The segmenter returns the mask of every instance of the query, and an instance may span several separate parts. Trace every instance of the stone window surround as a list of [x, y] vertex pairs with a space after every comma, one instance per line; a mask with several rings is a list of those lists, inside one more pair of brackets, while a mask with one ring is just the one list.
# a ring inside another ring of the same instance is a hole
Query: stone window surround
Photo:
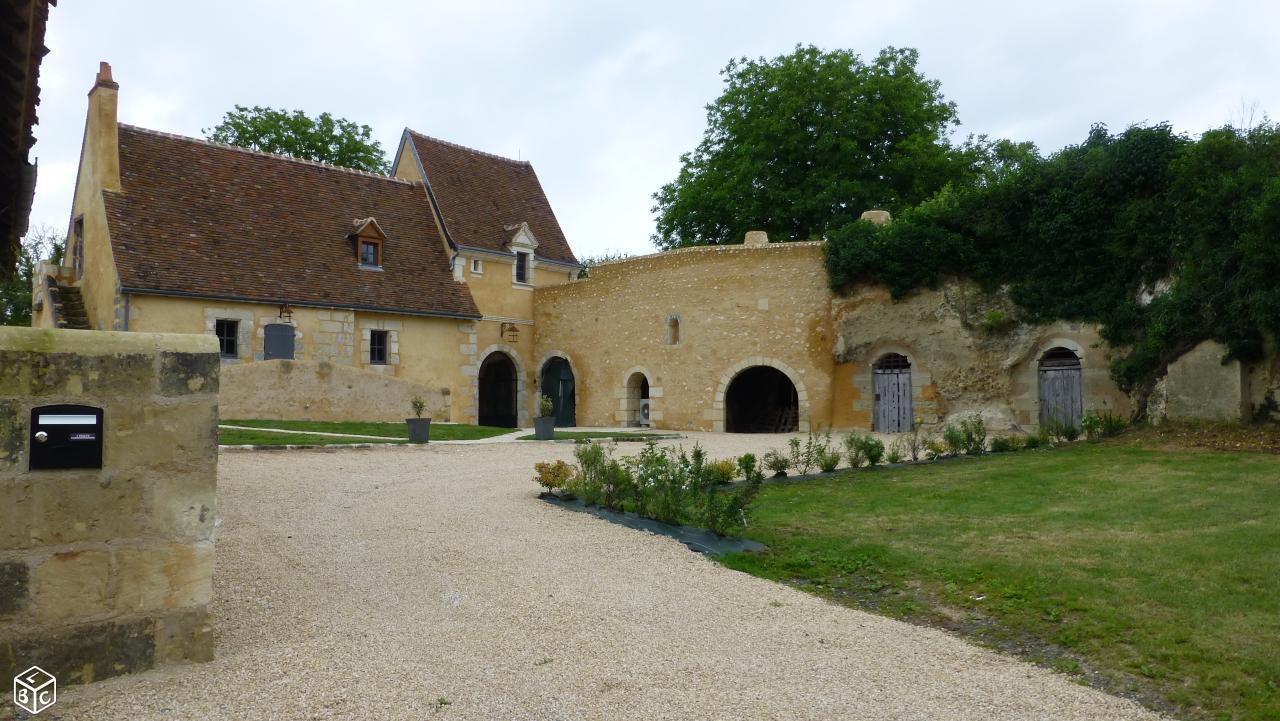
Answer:
[[1089, 358], [1084, 347], [1078, 342], [1062, 336], [1045, 336], [1035, 344], [1031, 352], [1016, 365], [1012, 369], [1015, 382], [1019, 382], [1027, 388], [1027, 392], [1013, 394], [1012, 409], [1016, 418], [1025, 412], [1026, 426], [1032, 429], [1039, 429], [1040, 398], [1039, 387], [1039, 361], [1047, 351], [1056, 347], [1066, 348], [1074, 352], [1080, 360], [1082, 388], [1082, 402], [1086, 411], [1090, 408], [1088, 392], [1090, 371]]
[[664, 324], [664, 344], [668, 346], [679, 346], [682, 342], [682, 320], [679, 314], [673, 312], [666, 317]]
[[[376, 371], [394, 373], [395, 368], [401, 364], [398, 334], [403, 330], [403, 321], [372, 318], [361, 318], [358, 323], [360, 334], [360, 361], [363, 366]], [[370, 359], [371, 343], [371, 334], [372, 330], [383, 330], [387, 332], [387, 350], [386, 363], [372, 363]]]
[[232, 320], [238, 322], [237, 335], [237, 353], [236, 357], [219, 356], [221, 363], [236, 363], [245, 361], [253, 358], [253, 332], [255, 325], [253, 310], [244, 309], [222, 308], [215, 306], [205, 306], [204, 311], [207, 332], [216, 337], [216, 320]]
[[481, 258], [473, 257], [470, 260], [470, 275], [479, 276], [484, 274], [483, 265], [483, 261]]

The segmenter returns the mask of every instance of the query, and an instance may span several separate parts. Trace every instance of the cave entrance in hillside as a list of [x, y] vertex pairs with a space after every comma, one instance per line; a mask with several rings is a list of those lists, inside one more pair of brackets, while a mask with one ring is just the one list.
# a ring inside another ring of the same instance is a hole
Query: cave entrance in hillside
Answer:
[[739, 433], [785, 433], [798, 431], [799, 422], [799, 406], [797, 388], [784, 373], [770, 366], [755, 366], [746, 369], [737, 374], [729, 384], [725, 394], [725, 431]]
[[514, 362], [506, 353], [499, 351], [487, 356], [481, 365], [478, 382], [478, 421], [479, 425], [514, 428], [517, 424], [517, 372]]
[[912, 411], [911, 363], [906, 356], [896, 353], [886, 353], [875, 362], [873, 370], [874, 386], [874, 399], [873, 430], [878, 432], [893, 433], [910, 431], [914, 425]]

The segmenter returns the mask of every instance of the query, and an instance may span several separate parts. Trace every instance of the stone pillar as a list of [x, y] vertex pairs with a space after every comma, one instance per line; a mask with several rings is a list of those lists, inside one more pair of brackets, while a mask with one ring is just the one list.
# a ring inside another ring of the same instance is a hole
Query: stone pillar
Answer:
[[[207, 612], [211, 591], [217, 448], [218, 348], [213, 336], [0, 327], [0, 678], [7, 678], [35, 664], [57, 677], [59, 684], [86, 683], [180, 659], [211, 660], [213, 639]], [[102, 469], [29, 470], [30, 423], [32, 408], [55, 404], [89, 405], [103, 409]]]

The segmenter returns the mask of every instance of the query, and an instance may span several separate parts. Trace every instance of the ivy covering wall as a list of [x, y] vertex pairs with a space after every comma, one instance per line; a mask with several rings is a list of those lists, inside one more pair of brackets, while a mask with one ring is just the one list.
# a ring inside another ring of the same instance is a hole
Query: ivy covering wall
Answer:
[[1119, 387], [1135, 396], [1135, 418], [1145, 417], [1147, 397], [1172, 360], [1207, 339], [1224, 343], [1231, 358], [1249, 361], [1273, 351], [1280, 332], [1280, 125], [1267, 122], [1248, 131], [1227, 127], [1192, 138], [1174, 132], [1168, 125], [1135, 126], [1117, 134], [1095, 125], [1084, 142], [1043, 158], [1031, 151], [1013, 154], [964, 187], [951, 186], [881, 227], [861, 220], [830, 232], [826, 259], [831, 285], [837, 290], [862, 282], [886, 283], [895, 297], [938, 284], [946, 277], [970, 277], [989, 291], [1007, 293], [1026, 323], [1072, 320], [1098, 323], [1103, 337], [1116, 351], [1110, 370]]

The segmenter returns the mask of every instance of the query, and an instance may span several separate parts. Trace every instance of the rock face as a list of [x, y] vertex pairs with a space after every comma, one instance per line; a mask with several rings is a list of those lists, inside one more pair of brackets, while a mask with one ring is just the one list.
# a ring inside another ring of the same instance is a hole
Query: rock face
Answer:
[[[36, 663], [63, 683], [83, 683], [145, 669], [172, 659], [210, 660], [214, 648], [207, 610], [212, 591], [219, 371], [216, 339], [211, 336], [12, 328], [0, 328], [0, 677], [8, 678]], [[87, 405], [103, 409], [102, 468], [29, 470], [32, 409], [55, 404]]]
[[1039, 361], [1046, 351], [1060, 347], [1069, 349], [1080, 358], [1084, 409], [1128, 414], [1130, 401], [1111, 381], [1108, 371], [1108, 352], [1091, 325], [1065, 322], [1033, 326], [1016, 321], [1016, 307], [1002, 295], [984, 293], [972, 284], [952, 281], [937, 290], [923, 290], [894, 301], [883, 287], [864, 287], [833, 299], [831, 314], [836, 337], [833, 352], [838, 363], [850, 363], [855, 369], [855, 385], [862, 385], [872, 395], [855, 402], [855, 408], [869, 413], [874, 401], [870, 381], [872, 365], [887, 353], [900, 353], [911, 361], [916, 413], [926, 425], [944, 423], [964, 415], [979, 413], [993, 428], [1029, 430], [1038, 424], [1039, 392]]

